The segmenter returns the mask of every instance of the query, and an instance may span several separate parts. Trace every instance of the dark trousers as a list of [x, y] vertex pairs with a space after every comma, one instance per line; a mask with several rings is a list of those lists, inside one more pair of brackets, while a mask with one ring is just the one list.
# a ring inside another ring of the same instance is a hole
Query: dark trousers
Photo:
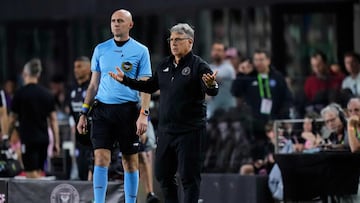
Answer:
[[156, 152], [155, 169], [155, 175], [160, 184], [165, 199], [165, 203], [178, 203], [178, 188], [175, 175], [177, 171], [180, 176], [180, 179], [183, 186], [184, 202], [187, 203], [197, 203], [199, 198], [201, 176], [200, 175], [202, 163], [202, 141], [206, 133], [205, 128], [199, 130], [191, 131], [187, 133], [179, 134], [169, 134], [159, 131], [158, 134], [158, 143]]
[[77, 144], [76, 146], [77, 150], [77, 154], [76, 159], [78, 170], [78, 175], [80, 180], [88, 180], [88, 173], [90, 169], [92, 171], [94, 157], [93, 154], [93, 150], [91, 146], [86, 146], [81, 144]]

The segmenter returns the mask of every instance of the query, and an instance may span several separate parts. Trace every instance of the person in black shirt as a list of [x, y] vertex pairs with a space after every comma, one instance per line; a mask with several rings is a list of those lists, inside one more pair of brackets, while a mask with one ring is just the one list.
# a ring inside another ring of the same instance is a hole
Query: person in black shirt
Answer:
[[[76, 59], [74, 63], [74, 74], [76, 82], [72, 87], [70, 91], [69, 100], [70, 111], [71, 115], [77, 124], [79, 119], [79, 114], [82, 110], [82, 106], [90, 80], [91, 72], [90, 66], [90, 62], [89, 58], [85, 56], [81, 56]], [[80, 180], [92, 180], [92, 173], [93, 153], [89, 132], [86, 134], [79, 134], [77, 130], [73, 130], [75, 131], [76, 146], [76, 161], [78, 169], [78, 175]]]
[[216, 73], [218, 72], [213, 73], [206, 62], [192, 53], [192, 49], [194, 40], [194, 30], [187, 24], [180, 23], [171, 28], [169, 42], [172, 55], [164, 59], [160, 64], [156, 70], [153, 77], [146, 81], [139, 81], [126, 77], [122, 71], [117, 67], [117, 74], [110, 72], [110, 76], [128, 86], [143, 92], [152, 93], [160, 89], [160, 102], [158, 132], [158, 146], [156, 151], [155, 170], [155, 175], [161, 186], [165, 199], [166, 203], [178, 202], [177, 189], [175, 174], [178, 170], [184, 189], [184, 202], [191, 203], [197, 203], [199, 197], [200, 177], [202, 153], [202, 141], [206, 132], [206, 116], [205, 93], [211, 96], [217, 95], [218, 91], [218, 86], [216, 80]]
[[40, 178], [42, 173], [47, 155], [47, 150], [49, 142], [48, 127], [48, 119], [50, 122], [50, 126], [54, 135], [54, 155], [58, 155], [60, 150], [59, 139], [59, 131], [55, 108], [55, 103], [53, 95], [46, 89], [38, 84], [39, 79], [41, 72], [41, 63], [39, 59], [33, 59], [25, 64], [22, 75], [24, 80], [25, 85], [17, 91], [14, 96], [10, 114], [9, 125], [9, 136], [14, 127], [15, 121], [19, 120], [19, 132], [22, 145], [22, 158], [26, 175], [29, 178]]

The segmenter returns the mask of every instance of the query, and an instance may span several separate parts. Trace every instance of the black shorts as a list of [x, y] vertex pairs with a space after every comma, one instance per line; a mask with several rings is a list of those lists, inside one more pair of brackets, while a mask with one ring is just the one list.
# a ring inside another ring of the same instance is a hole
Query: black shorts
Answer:
[[48, 144], [22, 144], [22, 159], [24, 167], [24, 170], [27, 171], [44, 170], [44, 165], [47, 158], [47, 154]]
[[97, 149], [107, 149], [112, 150], [118, 142], [120, 150], [123, 154], [127, 155], [136, 154], [139, 148], [139, 138], [136, 133], [136, 121], [138, 117], [139, 113], [137, 103], [133, 102], [129, 102], [121, 104], [106, 104], [99, 102], [97, 106], [93, 109], [92, 116], [91, 139], [94, 150]]

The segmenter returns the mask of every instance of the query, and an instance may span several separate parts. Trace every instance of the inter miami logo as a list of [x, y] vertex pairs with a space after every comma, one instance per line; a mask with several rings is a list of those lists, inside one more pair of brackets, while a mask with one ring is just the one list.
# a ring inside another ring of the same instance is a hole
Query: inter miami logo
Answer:
[[123, 71], [126, 72], [128, 72], [132, 70], [133, 64], [132, 64], [129, 62], [123, 62], [121, 66]]
[[51, 194], [51, 200], [50, 198], [51, 203], [79, 203], [80, 201], [80, 197], [78, 192], [76, 189], [76, 188], [69, 184], [60, 184], [54, 188]]
[[185, 67], [182, 71], [182, 75], [186, 76], [190, 74], [191, 70], [189, 67]]

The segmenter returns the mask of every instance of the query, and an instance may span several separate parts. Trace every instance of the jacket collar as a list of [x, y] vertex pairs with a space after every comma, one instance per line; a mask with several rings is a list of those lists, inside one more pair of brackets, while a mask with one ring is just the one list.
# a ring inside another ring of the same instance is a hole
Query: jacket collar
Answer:
[[[190, 61], [193, 55], [193, 53], [191, 50], [189, 53], [180, 59], [178, 66], [181, 66]], [[171, 55], [169, 59], [169, 63], [174, 63], [175, 57], [176, 56]]]

